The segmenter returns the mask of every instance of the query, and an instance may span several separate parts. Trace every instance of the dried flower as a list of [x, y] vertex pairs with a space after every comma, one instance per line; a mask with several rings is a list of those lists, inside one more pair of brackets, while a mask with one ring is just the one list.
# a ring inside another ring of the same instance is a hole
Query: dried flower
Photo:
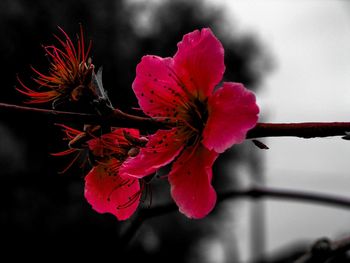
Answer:
[[84, 36], [82, 27], [80, 27], [80, 36], [77, 37], [77, 45], [75, 46], [70, 38], [60, 26], [59, 28], [64, 38], [54, 35], [59, 44], [58, 46], [52, 45], [44, 46], [44, 50], [49, 59], [50, 63], [49, 71], [45, 74], [32, 67], [32, 69], [36, 75], [33, 79], [36, 84], [36, 88], [30, 88], [26, 85], [18, 78], [20, 87], [15, 88], [21, 93], [29, 97], [28, 103], [42, 103], [53, 102], [53, 106], [57, 103], [67, 100], [74, 101], [79, 101], [81, 98], [94, 96], [96, 92], [96, 88], [92, 81], [92, 76], [94, 72], [94, 66], [91, 62], [89, 55], [91, 47], [91, 40], [89, 43], [86, 50]]

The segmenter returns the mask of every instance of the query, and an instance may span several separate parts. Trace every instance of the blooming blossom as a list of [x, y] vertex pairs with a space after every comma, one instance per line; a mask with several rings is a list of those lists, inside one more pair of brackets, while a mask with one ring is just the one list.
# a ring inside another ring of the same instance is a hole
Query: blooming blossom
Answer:
[[[120, 175], [119, 170], [120, 165], [130, 156], [138, 152], [138, 147], [145, 143], [139, 137], [139, 132], [135, 129], [113, 129], [112, 132], [91, 139], [86, 142], [87, 149], [76, 149], [72, 148], [66, 151], [54, 155], [58, 156], [73, 153], [78, 153], [71, 163], [73, 163], [84, 150], [90, 150], [90, 158], [93, 158], [94, 165], [85, 178], [85, 197], [94, 210], [100, 213], [110, 213], [114, 215], [120, 220], [124, 220], [130, 217], [136, 210], [139, 204], [143, 189], [145, 188], [145, 183], [137, 178], [126, 175]], [[73, 140], [83, 134], [86, 134], [64, 125], [60, 125], [64, 128], [66, 135], [69, 140]]]
[[128, 218], [134, 213], [138, 206], [142, 192], [143, 182], [139, 183], [139, 179], [125, 175], [119, 175], [119, 168], [120, 166], [136, 147], [127, 137], [138, 138], [139, 134], [138, 130], [132, 129], [116, 129], [110, 133], [102, 135], [101, 137], [89, 141], [88, 144], [90, 149], [97, 160], [98, 164], [91, 170], [85, 178], [85, 197], [95, 210], [100, 213], [112, 213], [120, 220], [124, 220]]
[[28, 103], [43, 103], [68, 99], [75, 101], [79, 100], [83, 96], [88, 96], [95, 93], [92, 78], [94, 67], [89, 58], [89, 54], [91, 47], [91, 41], [86, 50], [83, 31], [81, 26], [80, 31], [80, 35], [77, 40], [77, 48], [75, 46], [70, 38], [63, 29], [59, 28], [64, 37], [64, 39], [55, 36], [61, 47], [53, 45], [44, 46], [44, 50], [50, 61], [49, 73], [45, 74], [32, 67], [32, 69], [37, 76], [33, 78], [38, 86], [34, 89], [28, 87], [18, 78], [20, 87], [15, 88], [21, 93], [29, 97]]
[[130, 175], [136, 178], [141, 178], [156, 171], [157, 169], [174, 161], [168, 177], [171, 187], [171, 194], [180, 211], [190, 218], [203, 218], [214, 208], [216, 201], [216, 193], [211, 183], [212, 179], [212, 166], [218, 155], [233, 145], [240, 143], [245, 139], [247, 131], [254, 127], [258, 119], [259, 110], [255, 100], [254, 94], [239, 83], [224, 82], [219, 89], [214, 90], [221, 80], [225, 71], [223, 46], [208, 27], [185, 35], [178, 45], [178, 49], [174, 57], [163, 58], [149, 55], [143, 57], [136, 70], [136, 77], [132, 86], [142, 110], [150, 117], [165, 119], [178, 124], [174, 128], [167, 130], [159, 130], [154, 134], [150, 136], [147, 144], [137, 156], [129, 158], [122, 164], [119, 171], [121, 175]]

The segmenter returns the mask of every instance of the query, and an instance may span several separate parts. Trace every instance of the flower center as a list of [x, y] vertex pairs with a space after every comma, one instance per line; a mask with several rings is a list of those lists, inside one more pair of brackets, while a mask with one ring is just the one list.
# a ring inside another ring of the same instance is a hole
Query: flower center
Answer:
[[197, 98], [191, 103], [190, 111], [189, 109], [188, 116], [188, 126], [185, 133], [189, 133], [188, 139], [189, 137], [188, 144], [189, 146], [193, 145], [199, 141], [200, 141], [202, 134], [204, 128], [208, 118], [207, 101], [202, 101]]

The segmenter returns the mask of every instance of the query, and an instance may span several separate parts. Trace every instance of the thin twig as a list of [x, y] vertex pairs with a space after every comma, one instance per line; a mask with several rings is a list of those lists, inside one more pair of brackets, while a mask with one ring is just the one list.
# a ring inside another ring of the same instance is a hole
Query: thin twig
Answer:
[[[92, 124], [100, 124], [109, 125], [117, 127], [134, 128], [144, 129], [148, 130], [153, 129], [168, 128], [177, 124], [166, 119], [155, 119], [127, 114], [119, 110], [115, 110], [110, 116], [102, 116], [94, 114], [78, 113], [52, 110], [21, 106], [4, 103], [0, 103], [0, 112], [7, 113], [20, 113], [22, 117], [28, 114], [39, 116], [46, 116], [55, 121], [69, 121], [77, 123]], [[350, 131], [350, 122], [308, 122], [306, 123], [258, 123], [256, 127], [249, 131], [247, 135], [247, 139], [266, 137], [284, 137], [288, 136], [292, 137], [309, 138], [336, 136], [343, 136]]]
[[22, 106], [4, 103], [0, 103], [0, 112], [5, 113], [19, 113], [22, 117], [29, 115], [38, 117], [43, 116], [47, 117], [57, 122], [67, 121], [76, 123], [87, 124], [98, 124], [109, 125], [117, 127], [149, 129], [155, 128], [156, 129], [162, 127], [167, 127], [168, 122], [156, 120], [155, 119], [143, 117], [127, 114], [119, 110], [115, 110], [112, 114], [107, 116], [103, 116], [95, 114], [91, 114], [74, 112], [61, 111]]

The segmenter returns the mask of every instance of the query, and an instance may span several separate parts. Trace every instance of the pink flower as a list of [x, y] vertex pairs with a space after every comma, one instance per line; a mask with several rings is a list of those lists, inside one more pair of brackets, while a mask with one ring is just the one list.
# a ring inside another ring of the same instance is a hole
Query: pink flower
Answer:
[[139, 178], [154, 172], [159, 168], [175, 160], [168, 177], [171, 185], [171, 194], [182, 213], [191, 218], [203, 218], [213, 209], [216, 202], [216, 193], [211, 184], [212, 176], [212, 166], [218, 155], [233, 145], [240, 143], [244, 140], [248, 130], [254, 127], [258, 119], [259, 108], [256, 104], [254, 94], [238, 83], [224, 82], [220, 88], [214, 90], [215, 86], [221, 81], [225, 68], [223, 47], [219, 41], [208, 28], [186, 34], [178, 45], [178, 50], [173, 58], [163, 58], [156, 56], [144, 56], [136, 68], [136, 77], [133, 83], [133, 88], [141, 108], [148, 116], [156, 118], [165, 118], [172, 122], [178, 123], [176, 127], [170, 130], [160, 130], [150, 136], [146, 147], [141, 149], [139, 154], [126, 160], [120, 168], [120, 174], [126, 174]]
[[103, 213], [110, 213], [114, 215], [120, 220], [128, 219], [136, 210], [139, 204], [142, 192], [144, 186], [142, 181], [137, 178], [119, 174], [119, 167], [134, 149], [139, 149], [127, 138], [138, 138], [139, 134], [138, 130], [132, 129], [114, 129], [111, 133], [105, 134], [98, 138], [88, 141], [89, 147], [97, 163], [88, 174], [85, 178], [85, 197], [96, 212]]
[[[139, 130], [131, 129], [115, 129], [108, 133], [103, 135], [89, 140], [84, 144], [85, 148], [78, 149], [70, 148], [70, 149], [53, 155], [59, 156], [76, 153], [76, 156], [71, 163], [65, 170], [66, 171], [81, 154], [90, 150], [90, 160], [94, 165], [85, 178], [85, 197], [94, 210], [100, 213], [110, 213], [116, 216], [120, 220], [128, 219], [136, 210], [139, 204], [140, 200], [145, 184], [142, 180], [126, 175], [120, 175], [119, 170], [120, 165], [130, 156], [134, 155], [144, 143], [139, 137]], [[71, 142], [82, 137], [85, 133], [64, 125], [59, 125], [63, 127], [67, 137]]]

